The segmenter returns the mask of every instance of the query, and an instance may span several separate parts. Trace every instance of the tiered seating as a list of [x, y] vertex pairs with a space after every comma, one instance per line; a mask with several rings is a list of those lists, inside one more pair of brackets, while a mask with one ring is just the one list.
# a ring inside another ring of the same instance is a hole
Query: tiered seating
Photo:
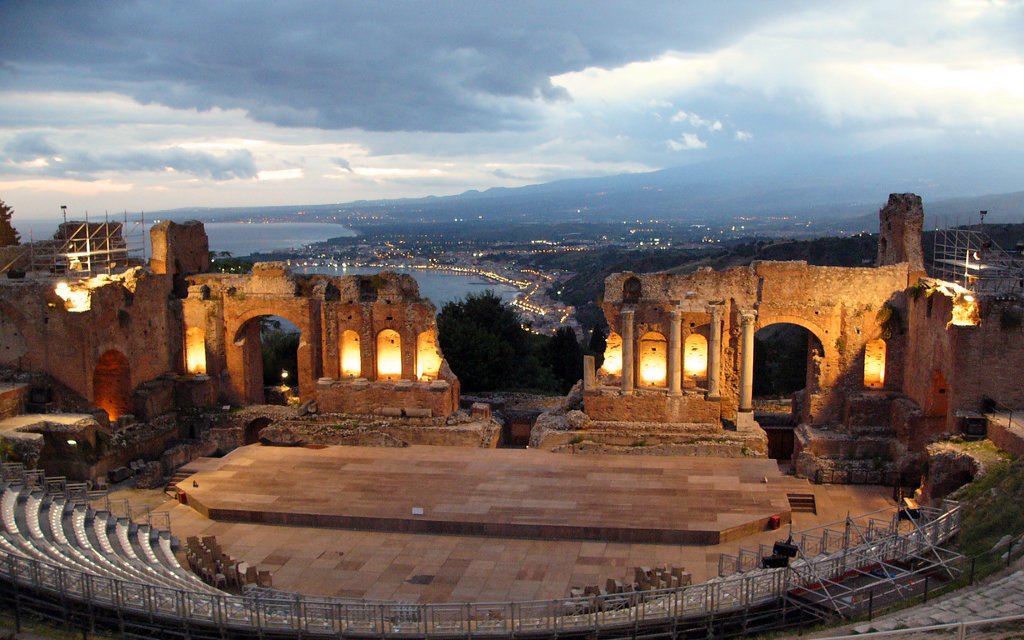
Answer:
[[[18, 479], [16, 470], [4, 468], [4, 477], [8, 479], [0, 488], [0, 553], [19, 556], [90, 574], [154, 586], [213, 594], [224, 593], [199, 579], [179, 564], [172, 549], [170, 532], [155, 530], [147, 524], [137, 525], [126, 518], [115, 517], [109, 511], [93, 509], [83, 498], [82, 492], [77, 492], [70, 500], [67, 491], [49, 495], [43, 487], [53, 488], [64, 484], [40, 482], [33, 476], [25, 475]], [[233, 584], [240, 587], [241, 581], [236, 577]]]

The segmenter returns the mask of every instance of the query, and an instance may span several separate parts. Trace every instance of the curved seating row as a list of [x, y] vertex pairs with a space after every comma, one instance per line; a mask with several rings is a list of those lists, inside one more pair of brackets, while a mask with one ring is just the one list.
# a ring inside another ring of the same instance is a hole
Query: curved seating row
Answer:
[[103, 577], [160, 587], [210, 594], [225, 593], [205, 583], [197, 576], [179, 563], [172, 549], [170, 532], [155, 529], [147, 524], [137, 524], [124, 517], [116, 517], [108, 511], [94, 509], [87, 503], [70, 501], [63, 495], [51, 495], [39, 487], [32, 487], [16, 482], [5, 482], [0, 493], [0, 549], [8, 553]]

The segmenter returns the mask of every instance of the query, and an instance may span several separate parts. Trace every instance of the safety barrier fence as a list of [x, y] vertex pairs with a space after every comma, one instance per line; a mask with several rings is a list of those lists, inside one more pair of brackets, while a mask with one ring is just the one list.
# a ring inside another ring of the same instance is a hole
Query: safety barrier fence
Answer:
[[[27, 591], [60, 602], [74, 601], [113, 611], [119, 621], [132, 618], [179, 628], [183, 622], [218, 630], [222, 637], [228, 632], [397, 637], [560, 635], [595, 632], [635, 636], [640, 629], [668, 625], [685, 618], [711, 617], [779, 601], [796, 588], [814, 589], [807, 576], [836, 578], [853, 569], [869, 567], [879, 559], [926, 558], [930, 550], [957, 535], [960, 525], [959, 507], [949, 502], [941, 510], [927, 511], [910, 534], [894, 533], [807, 559], [799, 571], [790, 568], [757, 569], [699, 584], [670, 589], [525, 602], [446, 604], [374, 603], [302, 596], [274, 599], [226, 594], [211, 594], [145, 584], [91, 574], [0, 551], [0, 579], [17, 592]], [[826, 550], [831, 533], [819, 535]]]

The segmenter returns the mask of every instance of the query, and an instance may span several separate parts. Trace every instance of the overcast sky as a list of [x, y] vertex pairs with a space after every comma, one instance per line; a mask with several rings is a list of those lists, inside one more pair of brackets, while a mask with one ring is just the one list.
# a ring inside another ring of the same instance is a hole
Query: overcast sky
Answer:
[[1012, 154], [1024, 147], [1024, 4], [1010, 1], [926, 0], [782, 1], [498, 2], [280, 2], [229, 1], [77, 2], [5, 2], [0, 16], [0, 195], [22, 220], [58, 216], [61, 203], [77, 214], [164, 209], [185, 206], [234, 206], [320, 203], [439, 194], [684, 165], [709, 160], [814, 162], [823, 155], [854, 155], [896, 145], [919, 146], [955, 158], [958, 145]]

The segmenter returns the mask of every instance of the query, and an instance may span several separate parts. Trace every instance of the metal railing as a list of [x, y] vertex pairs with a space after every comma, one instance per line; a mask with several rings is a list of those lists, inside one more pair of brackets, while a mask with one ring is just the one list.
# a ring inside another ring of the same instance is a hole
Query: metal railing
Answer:
[[[0, 551], [0, 581], [63, 601], [75, 600], [115, 611], [119, 620], [132, 615], [178, 627], [184, 619], [191, 625], [205, 625], [221, 630], [272, 631], [309, 635], [363, 634], [377, 636], [485, 635], [494, 636], [570, 634], [623, 629], [637, 629], [669, 624], [681, 619], [707, 617], [778, 602], [796, 588], [812, 588], [799, 575], [838, 577], [856, 567], [877, 563], [877, 558], [922, 558], [928, 549], [951, 538], [960, 528], [959, 506], [950, 502], [944, 510], [906, 535], [895, 534], [849, 546], [851, 535], [847, 534], [842, 552], [808, 560], [811, 571], [796, 572], [791, 569], [762, 569], [698, 584], [670, 589], [525, 602], [432, 604], [349, 602], [305, 596], [278, 599], [205, 593], [139, 583], [91, 574]], [[835, 544], [829, 532], [819, 536], [824, 549]]]

